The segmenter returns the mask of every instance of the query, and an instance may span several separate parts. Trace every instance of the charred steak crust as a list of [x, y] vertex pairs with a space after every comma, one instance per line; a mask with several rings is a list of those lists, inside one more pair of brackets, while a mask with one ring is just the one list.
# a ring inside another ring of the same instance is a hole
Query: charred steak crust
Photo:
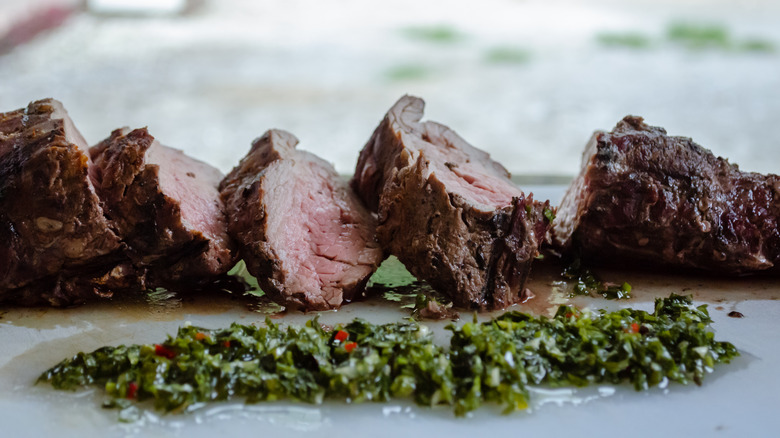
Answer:
[[59, 307], [81, 304], [95, 297], [106, 298], [113, 297], [114, 293], [130, 290], [145, 290], [145, 277], [141, 274], [128, 262], [121, 262], [117, 264], [103, 265], [95, 267], [86, 267], [75, 272], [65, 272], [39, 279], [20, 288], [13, 290], [13, 296], [9, 297], [8, 301], [23, 306], [32, 306], [46, 304]]
[[413, 275], [430, 283], [432, 287], [450, 297], [457, 306], [478, 309], [499, 309], [521, 301], [524, 283], [550, 224], [544, 212], [550, 202], [540, 203], [525, 195], [510, 182], [508, 172], [485, 153], [471, 146], [445, 126], [430, 122], [421, 123], [424, 103], [420, 98], [404, 96], [391, 109], [361, 152], [351, 185], [367, 205], [379, 213], [378, 238], [384, 249], [399, 258]]
[[610, 132], [596, 132], [585, 149], [581, 173], [567, 190], [560, 207], [552, 235], [553, 244], [566, 254], [577, 254], [591, 261], [615, 264], [642, 264], [676, 266], [736, 274], [777, 269], [780, 264], [780, 232], [777, 225], [780, 212], [780, 177], [740, 171], [738, 167], [719, 157], [685, 137], [668, 136], [663, 128], [647, 126], [641, 117], [627, 116]]
[[309, 310], [324, 310], [338, 307], [361, 291], [384, 257], [375, 239], [375, 218], [362, 205], [357, 197], [329, 164], [309, 153], [295, 150], [298, 139], [286, 131], [270, 130], [254, 141], [251, 150], [222, 182], [220, 188], [229, 216], [228, 231], [237, 242], [248, 269], [257, 279], [263, 290], [274, 300], [290, 308]]
[[31, 304], [41, 302], [62, 305], [82, 301], [95, 293], [93, 287], [77, 288], [60, 287], [60, 283], [73, 274], [112, 264], [121, 257], [120, 252], [121, 243], [104, 216], [99, 200], [89, 179], [89, 161], [86, 142], [73, 125], [62, 105], [52, 98], [31, 103], [27, 108], [0, 114], [0, 301], [19, 301]]
[[[217, 188], [222, 176], [218, 171], [203, 163], [186, 156], [180, 151], [160, 145], [144, 128], [131, 130], [125, 128], [115, 130], [108, 138], [89, 150], [94, 163], [92, 177], [98, 192], [105, 205], [105, 212], [115, 225], [127, 246], [127, 253], [137, 270], [145, 275], [148, 285], [157, 286], [183, 281], [196, 282], [226, 273], [235, 263], [231, 240], [227, 234], [227, 221]], [[187, 217], [186, 203], [195, 204], [204, 210], [200, 217]], [[194, 193], [190, 186], [197, 185], [198, 192]]]
[[51, 98], [31, 103], [27, 108], [0, 114], [0, 301], [30, 305], [46, 303], [59, 306], [79, 303], [96, 296], [109, 296], [115, 291], [209, 280], [228, 271], [236, 261], [217, 187], [223, 176], [217, 169], [186, 156], [180, 151], [162, 146], [144, 129], [116, 131], [102, 143], [90, 150], [60, 103]]

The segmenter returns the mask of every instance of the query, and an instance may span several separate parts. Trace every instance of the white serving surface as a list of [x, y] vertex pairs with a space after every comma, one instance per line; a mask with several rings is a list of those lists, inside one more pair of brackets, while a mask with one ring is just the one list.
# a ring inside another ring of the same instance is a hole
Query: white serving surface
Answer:
[[[679, 436], [726, 436], [745, 437], [778, 436], [780, 396], [780, 278], [724, 278], [632, 271], [597, 270], [605, 280], [632, 283], [634, 298], [620, 302], [586, 298], [568, 299], [555, 284], [561, 267], [543, 265], [536, 268], [529, 287], [538, 295], [530, 304], [509, 309], [546, 314], [562, 303], [599, 308], [631, 307], [651, 310], [653, 299], [675, 293], [693, 295], [695, 302], [708, 304], [717, 339], [732, 342], [743, 355], [730, 364], [719, 366], [700, 387], [675, 384], [638, 393], [628, 385], [600, 386], [578, 389], [533, 389], [531, 409], [502, 416], [496, 407], [488, 405], [464, 418], [456, 418], [448, 407], [423, 408], [404, 400], [354, 405], [331, 401], [319, 406], [293, 402], [265, 403], [247, 406], [239, 402], [209, 403], [183, 414], [164, 415], [147, 408], [140, 422], [129, 424], [117, 422], [117, 411], [99, 407], [106, 397], [100, 388], [73, 392], [55, 391], [47, 385], [33, 385], [38, 375], [64, 358], [105, 345], [160, 342], [186, 322], [210, 328], [227, 327], [231, 322], [262, 324], [267, 315], [252, 309], [248, 301], [226, 295], [183, 297], [153, 305], [143, 302], [111, 301], [67, 309], [31, 308], [4, 308], [0, 310], [0, 419], [3, 437], [43, 436], [82, 437], [137, 436], [205, 437], [251, 435], [255, 436], [378, 437], [425, 436], [459, 437], [484, 435], [503, 436], [595, 436], [604, 437]], [[376, 323], [395, 321], [408, 316], [408, 310], [378, 298], [343, 306], [341, 310], [319, 314], [322, 323], [331, 324], [360, 317]], [[316, 315], [288, 314], [274, 320], [284, 324], [300, 324]], [[550, 197], [557, 202], [562, 189], [538, 188], [537, 198]], [[445, 340], [444, 322], [425, 322]], [[743, 318], [728, 317], [730, 311], [742, 312]], [[460, 322], [473, 316], [462, 312]]]

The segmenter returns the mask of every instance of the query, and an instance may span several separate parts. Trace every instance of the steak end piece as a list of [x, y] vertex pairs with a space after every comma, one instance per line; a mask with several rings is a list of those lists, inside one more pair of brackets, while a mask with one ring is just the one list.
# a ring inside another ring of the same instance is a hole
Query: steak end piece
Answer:
[[146, 290], [145, 276], [129, 263], [125, 261], [110, 265], [103, 265], [96, 267], [86, 267], [76, 272], [66, 272], [41, 278], [20, 288], [14, 289], [12, 303], [24, 306], [50, 305], [57, 307], [63, 307], [83, 304], [94, 299], [104, 299], [113, 297], [117, 293]]
[[236, 263], [232, 243], [227, 233], [227, 223], [222, 202], [217, 189], [223, 175], [212, 166], [187, 156], [182, 151], [164, 146], [154, 139], [145, 128], [131, 130], [125, 128], [114, 131], [111, 136], [89, 150], [94, 164], [90, 175], [105, 206], [105, 213], [115, 226], [127, 247], [126, 252], [137, 270], [147, 277], [147, 281], [152, 287], [177, 282], [199, 282], [227, 272]]
[[403, 263], [410, 272], [453, 300], [456, 306], [475, 309], [500, 309], [522, 301], [524, 283], [550, 225], [549, 217], [552, 213], [548, 202], [540, 203], [527, 196], [509, 180], [509, 173], [486, 153], [472, 146], [447, 127], [434, 122], [422, 122], [424, 103], [422, 99], [405, 95], [392, 107], [361, 152], [351, 185], [369, 207], [378, 211], [379, 223], [377, 231], [380, 244]]
[[581, 172], [568, 189], [559, 208], [552, 235], [552, 243], [564, 254], [578, 256], [589, 263], [669, 266], [736, 274], [777, 269], [780, 264], [780, 232], [777, 225], [780, 212], [780, 177], [740, 171], [738, 167], [719, 157], [685, 137], [668, 136], [664, 129], [646, 125], [641, 117], [627, 116], [610, 132], [596, 132], [587, 145], [583, 155]]
[[52, 99], [45, 99], [30, 103], [26, 108], [0, 114], [0, 301], [65, 305], [82, 301], [95, 294], [94, 288], [61, 287], [64, 282], [71, 282], [70, 277], [81, 273], [110, 268], [121, 256], [121, 242], [104, 216], [100, 202], [89, 177], [90, 161], [86, 142], [75, 127], [60, 102]]
[[222, 182], [221, 193], [229, 215], [229, 232], [237, 242], [248, 269], [257, 279], [262, 288], [272, 299], [290, 308], [306, 310], [322, 310], [336, 308], [359, 293], [384, 258], [383, 252], [375, 240], [375, 219], [330, 164], [307, 152], [296, 150], [297, 138], [286, 131], [271, 130], [253, 142], [251, 150]]

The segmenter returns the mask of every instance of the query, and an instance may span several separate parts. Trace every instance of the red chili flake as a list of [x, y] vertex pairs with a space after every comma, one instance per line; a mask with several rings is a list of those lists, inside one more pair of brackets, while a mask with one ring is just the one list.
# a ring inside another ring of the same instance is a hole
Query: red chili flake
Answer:
[[577, 318], [579, 316], [576, 314], [571, 312], [567, 312], [565, 315], [566, 318], [569, 318], [573, 317]]
[[355, 342], [349, 342], [344, 345], [345, 350], [348, 352], [348, 353], [353, 351], [356, 347], [357, 349], [357, 343]]
[[126, 398], [131, 399], [135, 398], [137, 392], [138, 386], [136, 382], [130, 382], [128, 385], [127, 391]]
[[631, 326], [631, 331], [634, 333], [639, 333], [640, 329], [639, 325], [636, 323], [632, 323]]
[[342, 330], [339, 330], [335, 335], [335, 340], [337, 340], [342, 342], [348, 339], [348, 333]]
[[231, 346], [231, 341], [229, 340], [227, 340], [223, 342], [224, 347], [226, 348], [230, 348]]
[[164, 357], [168, 359], [173, 359], [176, 355], [176, 353], [163, 345], [157, 344], [155, 346], [155, 354], [158, 356]]
[[207, 335], [201, 332], [197, 332], [199, 333], [196, 333], [195, 338], [197, 341], [201, 341], [207, 339], [208, 337]]

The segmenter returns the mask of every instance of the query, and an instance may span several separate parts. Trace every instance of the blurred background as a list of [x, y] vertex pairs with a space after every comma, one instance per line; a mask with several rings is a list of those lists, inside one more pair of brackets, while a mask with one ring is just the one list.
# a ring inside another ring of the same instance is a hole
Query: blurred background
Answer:
[[426, 118], [447, 124], [476, 146], [485, 150], [523, 180], [565, 182], [578, 171], [581, 151], [594, 129], [610, 129], [626, 114], [639, 115], [673, 134], [688, 136], [746, 170], [780, 174], [780, 2], [768, 0], [594, 0], [590, 1], [536, 0], [385, 0], [380, 2], [361, 0], [38, 0], [18, 1], [0, 0], [0, 111], [9, 111], [46, 96], [61, 100], [88, 141], [95, 144], [119, 126], [147, 127], [157, 139], [227, 171], [247, 152], [251, 141], [270, 128], [288, 129], [301, 139], [301, 146], [334, 163], [338, 171], [351, 174], [359, 151], [389, 107], [405, 92], [423, 97], [427, 103]]

